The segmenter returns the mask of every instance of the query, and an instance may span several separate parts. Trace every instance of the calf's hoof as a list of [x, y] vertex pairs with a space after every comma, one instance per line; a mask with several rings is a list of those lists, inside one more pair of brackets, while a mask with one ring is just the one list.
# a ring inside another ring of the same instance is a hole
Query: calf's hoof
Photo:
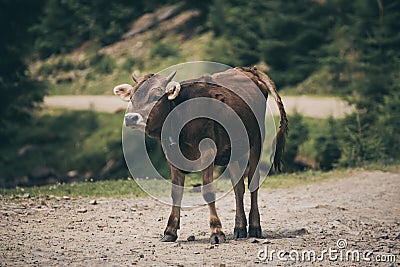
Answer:
[[247, 236], [247, 230], [245, 226], [243, 227], [235, 227], [234, 230], [234, 237], [235, 239], [242, 238], [246, 238]]
[[160, 241], [163, 242], [175, 242], [177, 238], [178, 237], [170, 234], [164, 234], [164, 235], [161, 239]]
[[224, 243], [226, 242], [226, 238], [224, 233], [222, 232], [218, 232], [220, 233], [215, 233], [211, 235], [210, 239], [210, 243], [213, 244], [217, 244]]
[[249, 237], [252, 237], [261, 238], [262, 236], [261, 226], [253, 227], [255, 226], [249, 226], [249, 232], [248, 230]]

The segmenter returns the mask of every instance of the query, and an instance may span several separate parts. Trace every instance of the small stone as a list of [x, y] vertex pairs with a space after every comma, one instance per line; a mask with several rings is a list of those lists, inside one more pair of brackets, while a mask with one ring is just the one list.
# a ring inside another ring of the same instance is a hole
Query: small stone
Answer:
[[97, 205], [97, 201], [95, 198], [94, 200], [92, 200], [88, 203], [92, 205]]
[[144, 254], [140, 254], [139, 256], [140, 258], [144, 258]]
[[249, 240], [251, 244], [252, 243], [259, 243], [260, 241], [255, 238]]
[[201, 252], [198, 251], [194, 252], [194, 254], [201, 254], [199, 253]]
[[261, 243], [264, 244], [270, 244], [271, 242], [267, 239], [266, 239]]
[[79, 209], [76, 211], [79, 213], [86, 213], [87, 211], [87, 209], [83, 208]]
[[62, 199], [65, 200], [70, 200], [70, 197], [68, 196], [63, 196]]
[[400, 239], [400, 235], [399, 233], [395, 239]]
[[187, 241], [195, 241], [195, 236], [194, 235], [190, 235], [187, 239]]

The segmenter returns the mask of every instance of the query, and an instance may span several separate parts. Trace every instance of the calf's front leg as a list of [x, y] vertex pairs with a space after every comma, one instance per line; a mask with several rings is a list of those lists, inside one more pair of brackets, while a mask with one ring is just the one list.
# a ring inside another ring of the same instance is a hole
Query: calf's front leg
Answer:
[[171, 213], [168, 220], [167, 226], [164, 232], [164, 235], [161, 240], [163, 242], [175, 242], [178, 236], [177, 231], [180, 227], [180, 215], [181, 203], [183, 195], [184, 187], [185, 174], [171, 165], [172, 186], [171, 195], [173, 203]]

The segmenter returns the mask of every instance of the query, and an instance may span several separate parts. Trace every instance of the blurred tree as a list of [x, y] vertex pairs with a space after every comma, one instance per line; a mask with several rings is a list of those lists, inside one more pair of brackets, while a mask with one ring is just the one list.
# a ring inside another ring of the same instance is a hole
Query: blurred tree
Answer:
[[304, 167], [304, 166], [295, 160], [297, 156], [299, 151], [299, 147], [309, 138], [309, 129], [306, 123], [305, 123], [302, 115], [296, 112], [294, 115], [289, 116], [290, 128], [284, 154], [283, 155], [284, 170], [290, 172], [297, 171]]
[[400, 119], [400, 115], [396, 106], [399, 106], [400, 77], [400, 19], [399, 21], [400, 1], [390, 0], [362, 1], [360, 0], [355, 3], [354, 33], [355, 37], [354, 47], [359, 54], [359, 66], [360, 74], [357, 80], [358, 87], [355, 94], [354, 102], [361, 113], [361, 123], [369, 126], [367, 129], [371, 136], [378, 136], [386, 155], [399, 158], [400, 154], [398, 143], [400, 135], [400, 131], [399, 124], [395, 122]]
[[263, 1], [245, 1], [237, 0], [233, 1], [225, 0], [215, 0], [213, 4], [210, 8], [210, 12], [208, 18], [208, 25], [214, 33], [217, 38], [212, 43], [210, 49], [210, 53], [213, 59], [231, 65], [239, 65], [248, 66], [259, 62], [259, 53], [258, 44], [261, 39], [260, 22], [261, 17], [258, 15], [262, 6]]
[[388, 0], [364, 1], [360, 0], [355, 2], [355, 13], [353, 18], [354, 44], [354, 48], [358, 55], [359, 63], [358, 67], [362, 74], [358, 76], [357, 82], [361, 85], [357, 89], [358, 98], [356, 99], [358, 108], [370, 111], [377, 111], [379, 107], [375, 104], [384, 102], [384, 96], [399, 90], [400, 85], [398, 80], [400, 63], [400, 19], [399, 21], [400, 1]]
[[319, 166], [322, 170], [331, 170], [338, 161], [340, 159], [341, 153], [339, 142], [339, 138], [338, 138], [341, 127], [340, 123], [336, 122], [333, 118], [327, 118], [327, 127], [321, 130], [320, 134], [315, 138], [314, 143], [314, 148], [316, 152], [316, 157], [315, 159]]
[[70, 51], [88, 40], [96, 41], [103, 45], [109, 44], [116, 40], [128, 27], [130, 22], [140, 15], [144, 8], [143, 1], [131, 1], [127, 0], [109, 1], [105, 0], [93, 1], [65, 0], [48, 0], [45, 6], [43, 15], [40, 21], [34, 28], [35, 33], [41, 37], [36, 40], [36, 47], [41, 57], [47, 57], [54, 53], [65, 53]]
[[[331, 34], [331, 44], [325, 47], [329, 54], [326, 58], [332, 71], [334, 86], [338, 87], [338, 92], [357, 108], [357, 114], [349, 116], [345, 122], [344, 148], [345, 152], [343, 162], [351, 162], [357, 164], [367, 161], [381, 159], [385, 157], [400, 158], [400, 150], [398, 145], [400, 126], [397, 122], [400, 117], [398, 106], [400, 105], [399, 98], [400, 80], [399, 76], [400, 62], [400, 22], [399, 18], [400, 2], [393, 0], [384, 0], [368, 1], [358, 0], [352, 2], [337, 0], [339, 6], [338, 10], [345, 11], [337, 14], [338, 20], [335, 29]], [[341, 36], [347, 36], [345, 40]]]
[[263, 1], [264, 8], [258, 11], [263, 20], [261, 24], [263, 37], [264, 37], [259, 46], [263, 60], [271, 67], [270, 74], [276, 83], [278, 87], [294, 85], [304, 80], [314, 71], [318, 69], [318, 60], [320, 56], [320, 47], [327, 41], [326, 36], [333, 24], [332, 9], [328, 1], [301, 0], [291, 1], [283, 1], [275, 0], [273, 1]]
[[210, 9], [208, 24], [216, 37], [211, 46], [211, 53], [214, 59], [233, 65], [253, 65], [263, 60], [271, 67], [270, 74], [279, 87], [296, 84], [302, 81], [318, 68], [319, 49], [326, 41], [326, 33], [333, 25], [332, 7], [327, 3], [330, 1], [312, 1], [314, 0], [284, 2], [276, 0], [267, 1], [215, 0]]
[[33, 37], [29, 30], [31, 26], [36, 20], [42, 8], [42, 2], [38, 1], [10, 0], [2, 0], [0, 3], [0, 31], [2, 35], [2, 40], [0, 43], [0, 106], [0, 142], [5, 143], [9, 141], [9, 138], [19, 125], [27, 122], [31, 115], [36, 103], [41, 102], [45, 92], [45, 88], [32, 81], [27, 72], [26, 59], [30, 54], [33, 41]]
[[126, 31], [132, 22], [146, 12], [150, 12], [163, 5], [179, 2], [175, 0], [151, 1], [139, 0], [134, 1], [128, 0], [117, 0], [113, 1], [103, 0], [94, 1], [68, 0], [47, 0], [45, 6], [43, 15], [40, 21], [34, 28], [34, 32], [41, 37], [36, 40], [35, 45], [40, 57], [44, 58], [53, 54], [66, 53], [79, 46], [88, 40], [95, 41], [102, 46], [110, 44], [118, 40], [122, 34]]

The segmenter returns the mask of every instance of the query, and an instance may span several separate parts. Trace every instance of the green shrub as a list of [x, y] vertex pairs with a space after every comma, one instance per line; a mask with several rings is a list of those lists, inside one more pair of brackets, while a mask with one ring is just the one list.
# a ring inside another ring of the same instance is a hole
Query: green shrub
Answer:
[[309, 135], [309, 131], [308, 126], [304, 121], [304, 119], [302, 115], [298, 113], [293, 114], [295, 115], [288, 116], [289, 124], [289, 132], [288, 137], [286, 143], [285, 151], [283, 155], [284, 166], [284, 170], [288, 172], [295, 171], [303, 168], [303, 165], [295, 161], [299, 151], [299, 147], [308, 139]]
[[90, 65], [94, 67], [97, 72], [101, 74], [109, 74], [113, 72], [116, 66], [115, 60], [109, 56], [104, 54], [97, 53], [91, 58], [90, 63]]
[[174, 57], [178, 55], [179, 50], [178, 46], [170, 44], [167, 44], [160, 42], [153, 45], [150, 51], [150, 57], [153, 58], [154, 58], [158, 56], [162, 58], [171, 57], [173, 56]]
[[328, 126], [321, 131], [314, 141], [314, 149], [316, 153], [315, 161], [318, 163], [319, 167], [323, 170], [331, 170], [338, 161], [341, 155], [341, 151], [339, 141], [338, 132], [341, 131], [341, 125], [332, 118], [329, 118], [327, 121]]
[[349, 116], [344, 120], [343, 131], [341, 138], [342, 155], [339, 161], [339, 165], [344, 167], [355, 166], [360, 166], [367, 162], [381, 160], [385, 157], [384, 148], [381, 137], [373, 130], [375, 125], [368, 123], [368, 116], [361, 115], [357, 112]]
[[382, 143], [385, 149], [385, 154], [390, 157], [396, 159], [400, 159], [400, 107], [400, 91], [398, 90], [392, 93], [384, 98], [384, 103], [379, 106], [379, 114], [377, 131], [377, 135], [382, 139]]
[[122, 66], [122, 69], [128, 72], [132, 72], [134, 69], [134, 68], [138, 69], [142, 69], [144, 66], [144, 61], [139, 58], [137, 58], [133, 56], [127, 56], [127, 57], [124, 62]]
[[77, 68], [77, 67], [73, 62], [72, 60], [65, 58], [61, 57], [54, 62], [52, 63], [43, 63], [39, 69], [37, 74], [47, 76], [62, 71], [66, 72]]

